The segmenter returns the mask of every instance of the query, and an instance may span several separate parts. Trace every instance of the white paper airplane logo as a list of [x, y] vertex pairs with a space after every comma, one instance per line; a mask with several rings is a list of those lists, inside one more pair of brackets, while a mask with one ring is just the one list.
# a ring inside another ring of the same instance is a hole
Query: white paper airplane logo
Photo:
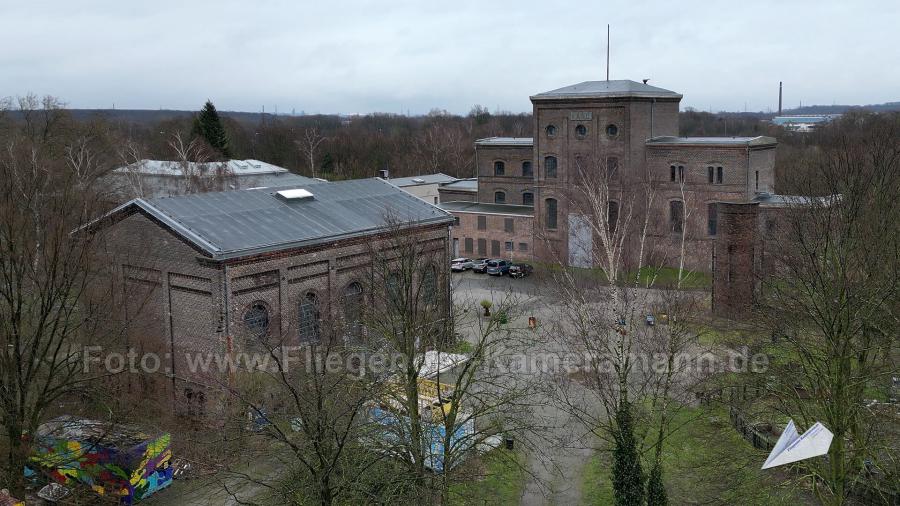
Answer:
[[803, 434], [799, 436], [794, 423], [791, 419], [761, 469], [766, 469], [826, 454], [828, 451], [834, 435], [818, 421]]

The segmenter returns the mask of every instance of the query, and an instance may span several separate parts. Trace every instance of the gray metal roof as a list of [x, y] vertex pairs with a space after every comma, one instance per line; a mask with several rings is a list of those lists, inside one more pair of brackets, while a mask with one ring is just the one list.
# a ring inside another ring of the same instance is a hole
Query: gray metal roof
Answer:
[[441, 173], [434, 174], [429, 174], [397, 178], [391, 178], [387, 179], [388, 182], [399, 187], [404, 187], [431, 184], [443, 184], [452, 182], [457, 180], [457, 178]]
[[747, 137], [685, 137], [662, 136], [650, 138], [646, 142], [647, 145], [703, 145], [726, 146], [757, 146], [776, 145], [778, 141], [774, 138], [765, 136]]
[[610, 80], [608, 81], [588, 81], [537, 94], [530, 97], [532, 101], [580, 98], [607, 98], [630, 97], [655, 98], [682, 98], [681, 94], [661, 88], [629, 80]]
[[503, 137], [492, 137], [488, 138], [478, 139], [475, 142], [476, 145], [493, 146], [533, 146], [533, 138]]
[[[372, 234], [389, 229], [397, 222], [405, 226], [420, 224], [451, 222], [452, 218], [444, 211], [415, 197], [380, 179], [375, 178], [286, 187], [205, 193], [145, 200], [135, 199], [110, 212], [105, 217], [138, 209], [152, 216], [214, 259], [222, 260]], [[276, 190], [303, 188], [313, 194], [313, 198], [291, 201], [276, 196]]]
[[757, 203], [764, 207], [827, 207], [839, 202], [842, 198], [841, 195], [818, 196], [803, 196], [775, 194], [760, 192], [749, 203]]
[[319, 180], [291, 173], [286, 169], [254, 160], [231, 160], [227, 162], [196, 163], [191, 161], [185, 164], [168, 161], [144, 160], [140, 162], [116, 169], [105, 176], [104, 181], [123, 201], [138, 197], [151, 198], [179, 195], [199, 191], [220, 191], [292, 185], [317, 184]]
[[235, 176], [242, 176], [268, 174], [289, 173], [288, 169], [254, 159], [204, 162], [187, 162], [143, 159], [126, 166], [117, 168], [113, 172], [125, 172], [137, 174], [164, 176], [184, 176], [186, 172], [191, 175], [202, 176], [212, 176], [222, 172]]
[[461, 201], [455, 201], [438, 204], [440, 208], [452, 212], [461, 212], [481, 214], [493, 214], [523, 216], [534, 216], [534, 207], [528, 206], [504, 204], [484, 203]]
[[469, 178], [467, 179], [462, 179], [449, 183], [443, 185], [438, 189], [445, 189], [457, 191], [477, 191], [478, 187], [478, 178]]

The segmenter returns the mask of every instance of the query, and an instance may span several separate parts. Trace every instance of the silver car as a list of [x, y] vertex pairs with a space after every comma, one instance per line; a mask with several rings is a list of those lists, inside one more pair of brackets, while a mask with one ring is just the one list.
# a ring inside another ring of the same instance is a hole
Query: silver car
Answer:
[[461, 258], [463, 257], [451, 260], [451, 271], [456, 272], [462, 272], [471, 269], [473, 266], [473, 261], [468, 258]]

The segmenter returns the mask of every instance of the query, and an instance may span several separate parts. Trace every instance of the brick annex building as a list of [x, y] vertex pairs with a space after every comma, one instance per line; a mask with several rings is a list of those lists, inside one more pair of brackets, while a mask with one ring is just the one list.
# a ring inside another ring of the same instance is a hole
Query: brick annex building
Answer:
[[226, 380], [223, 376], [192, 373], [185, 361], [186, 353], [222, 355], [251, 349], [255, 340], [275, 338], [283, 346], [301, 346], [318, 343], [333, 327], [340, 327], [345, 340], [359, 339], [361, 311], [384, 299], [383, 287], [373, 282], [373, 261], [388, 261], [396, 243], [390, 240], [401, 231], [412, 234], [418, 251], [433, 263], [418, 274], [423, 289], [434, 292], [449, 313], [449, 287], [445, 273], [448, 264], [450, 215], [379, 178], [296, 186], [254, 189], [132, 200], [97, 220], [92, 227], [106, 227], [108, 243], [114, 246], [117, 276], [123, 282], [128, 301], [126, 310], [134, 316], [126, 345], [142, 353], [153, 352], [166, 357], [159, 374], [142, 375], [136, 388], [141, 396], [164, 403], [172, 402], [179, 413], [213, 414], [221, 405], [208, 397]]
[[[775, 139], [770, 137], [679, 137], [679, 107], [682, 94], [630, 80], [584, 82], [532, 96], [535, 138], [489, 138], [476, 141], [477, 192], [475, 198], [448, 202], [442, 189], [442, 208], [452, 213], [459, 222], [452, 228], [454, 256], [503, 257], [528, 261], [557, 262], [580, 267], [596, 266], [595, 247], [584, 247], [596, 243], [574, 188], [580, 176], [576, 167], [590, 166], [588, 170], [611, 170], [610, 195], [623, 195], [648, 180], [655, 190], [654, 204], [649, 212], [648, 262], [674, 265], [673, 252], [679, 251], [682, 228], [686, 235], [686, 268], [712, 272], [713, 244], [719, 232], [719, 202], [752, 202], [757, 196], [774, 192]], [[620, 202], [610, 202], [611, 215], [616, 213]], [[634, 199], [638, 207], [642, 201], [640, 194]], [[645, 211], [636, 207], [635, 217]]]

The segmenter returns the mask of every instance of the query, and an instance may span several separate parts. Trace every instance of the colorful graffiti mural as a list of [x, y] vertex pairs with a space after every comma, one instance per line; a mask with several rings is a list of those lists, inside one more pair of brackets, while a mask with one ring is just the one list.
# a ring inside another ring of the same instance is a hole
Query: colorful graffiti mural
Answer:
[[59, 483], [64, 484], [80, 483], [92, 488], [97, 494], [119, 496], [123, 504], [131, 504], [144, 498], [171, 484], [173, 473], [171, 465], [171, 436], [167, 433], [150, 435], [134, 427], [113, 426], [107, 423], [69, 417], [60, 417], [41, 426], [35, 438], [34, 452], [31, 458], [32, 467]]
[[11, 496], [8, 490], [2, 489], [0, 492], [0, 506], [25, 506], [25, 502], [17, 499]]

